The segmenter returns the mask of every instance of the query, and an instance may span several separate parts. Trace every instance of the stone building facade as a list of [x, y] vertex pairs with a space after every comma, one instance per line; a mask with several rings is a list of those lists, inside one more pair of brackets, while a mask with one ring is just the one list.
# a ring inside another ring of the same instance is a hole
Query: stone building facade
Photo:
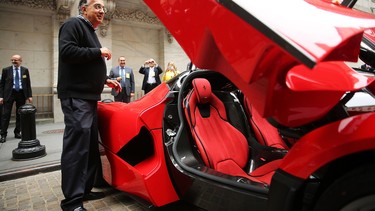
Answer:
[[[54, 122], [62, 122], [63, 118], [59, 101], [56, 96], [58, 51], [58, 31], [61, 24], [68, 18], [78, 14], [78, 0], [0, 0], [0, 64], [2, 68], [11, 65], [10, 57], [15, 54], [20, 54], [23, 58], [23, 66], [29, 67], [32, 86], [34, 96], [40, 96], [42, 100], [34, 98], [37, 102], [47, 100], [49, 105], [38, 106], [49, 111]], [[101, 44], [113, 51], [113, 58], [107, 62], [108, 73], [112, 66], [117, 65], [117, 58], [124, 55], [127, 60], [127, 65], [133, 68], [135, 75], [137, 96], [141, 95], [141, 84], [143, 77], [138, 71], [140, 66], [149, 58], [154, 58], [163, 69], [169, 61], [174, 61], [180, 71], [184, 71], [189, 60], [187, 56], [178, 44], [142, 0], [104, 0], [108, 10], [104, 22], [97, 31]], [[359, 8], [373, 13], [375, 0], [360, 0]], [[113, 98], [109, 93], [109, 88], [104, 89], [102, 99]]]
[[[0, 62], [1, 68], [11, 65], [10, 59], [13, 54], [20, 54], [23, 58], [23, 66], [29, 67], [33, 92], [34, 96], [50, 96], [51, 105], [44, 109], [50, 109], [55, 122], [61, 122], [63, 119], [59, 101], [56, 97], [58, 50], [58, 33], [60, 25], [69, 17], [78, 15], [78, 0], [0, 0]], [[100, 40], [102, 45], [112, 50], [113, 58], [107, 62], [107, 69], [108, 73], [112, 66], [117, 65], [117, 57], [126, 56], [128, 66], [132, 67], [135, 75], [137, 96], [141, 95], [141, 84], [143, 77], [138, 71], [140, 66], [149, 58], [154, 58], [163, 69], [169, 61], [174, 61], [180, 70], [184, 71], [189, 60], [181, 48], [147, 6], [140, 0], [104, 0], [108, 10], [104, 22], [97, 31]], [[109, 88], [104, 89], [102, 99], [113, 98], [109, 93]]]

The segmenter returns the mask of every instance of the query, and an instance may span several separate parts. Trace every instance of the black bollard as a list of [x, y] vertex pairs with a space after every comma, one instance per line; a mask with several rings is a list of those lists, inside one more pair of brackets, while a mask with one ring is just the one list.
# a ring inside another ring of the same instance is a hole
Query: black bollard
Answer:
[[45, 146], [40, 144], [39, 140], [36, 137], [36, 133], [35, 116], [36, 110], [35, 106], [30, 104], [26, 104], [21, 106], [17, 112], [20, 114], [20, 118], [22, 139], [18, 144], [18, 148], [13, 150], [13, 160], [26, 160], [39, 158], [45, 156], [46, 154]]

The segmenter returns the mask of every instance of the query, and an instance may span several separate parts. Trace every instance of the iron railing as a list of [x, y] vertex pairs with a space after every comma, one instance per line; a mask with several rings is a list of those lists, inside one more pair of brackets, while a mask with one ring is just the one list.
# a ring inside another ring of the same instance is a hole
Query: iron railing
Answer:
[[[36, 108], [37, 110], [35, 114], [35, 118], [38, 120], [39, 119], [52, 119], [54, 118], [53, 109], [53, 100], [54, 94], [34, 94], [33, 97], [33, 103], [32, 103]], [[143, 91], [138, 91], [132, 99], [132, 100], [136, 100], [142, 97], [143, 95]], [[11, 122], [15, 122], [16, 108], [15, 104], [14, 103], [11, 118]]]

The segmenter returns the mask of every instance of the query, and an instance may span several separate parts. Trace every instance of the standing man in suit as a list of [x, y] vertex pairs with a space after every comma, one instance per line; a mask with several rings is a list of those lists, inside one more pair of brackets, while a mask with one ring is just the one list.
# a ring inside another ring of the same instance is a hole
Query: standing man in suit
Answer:
[[6, 142], [7, 131], [9, 124], [12, 108], [15, 101], [16, 103], [16, 125], [14, 131], [15, 138], [19, 139], [21, 138], [20, 117], [18, 110], [20, 107], [26, 103], [26, 99], [30, 103], [32, 103], [32, 92], [29, 73], [28, 68], [21, 66], [22, 60], [21, 55], [13, 55], [11, 58], [12, 66], [7, 67], [2, 70], [2, 73], [0, 87], [0, 102], [3, 106], [3, 114], [1, 120], [1, 126], [2, 126], [0, 142], [2, 143]]
[[145, 61], [144, 65], [142, 65], [139, 71], [140, 74], [144, 74], [144, 77], [142, 85], [142, 91], [143, 89], [146, 95], [149, 92], [161, 83], [160, 76], [158, 75], [162, 74], [163, 71], [162, 70], [155, 61], [153, 58], [149, 59], [150, 60]]
[[134, 76], [132, 68], [125, 66], [126, 62], [126, 60], [124, 56], [122, 56], [118, 58], [118, 60], [119, 66], [113, 67], [110, 72], [109, 77], [110, 78], [114, 80], [116, 80], [121, 84], [122, 90], [121, 92], [117, 92], [115, 88], [112, 88], [111, 94], [113, 95], [116, 102], [122, 102], [129, 103], [132, 96], [133, 98], [135, 90], [135, 85]]

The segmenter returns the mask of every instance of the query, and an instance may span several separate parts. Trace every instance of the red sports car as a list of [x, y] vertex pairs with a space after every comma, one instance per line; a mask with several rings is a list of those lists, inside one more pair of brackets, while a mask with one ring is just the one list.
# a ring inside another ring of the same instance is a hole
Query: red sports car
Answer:
[[115, 188], [128, 193], [155, 207], [161, 207], [180, 200], [208, 210], [375, 210], [375, 98], [374, 73], [352, 68], [347, 62], [356, 62], [360, 56], [365, 61], [374, 61], [374, 53], [370, 48], [363, 48], [364, 32], [367, 31], [366, 40], [371, 42], [371, 32], [375, 25], [375, 16], [340, 5], [337, 1], [319, 0], [252, 1], [244, 0], [144, 0], [182, 47], [191, 60], [188, 70], [160, 85], [140, 99], [127, 104], [115, 102], [100, 102], [98, 107], [102, 170], [104, 180]]

